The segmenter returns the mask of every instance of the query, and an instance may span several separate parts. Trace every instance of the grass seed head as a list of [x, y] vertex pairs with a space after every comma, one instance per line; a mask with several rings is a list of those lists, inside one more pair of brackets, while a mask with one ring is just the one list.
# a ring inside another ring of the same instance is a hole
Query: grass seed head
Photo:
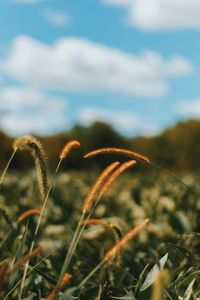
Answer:
[[72, 277], [72, 275], [68, 273], [65, 273], [62, 279], [59, 287], [54, 287], [52, 291], [50, 293], [45, 299], [46, 300], [53, 300], [55, 299], [58, 292], [60, 290], [64, 289], [64, 288], [68, 282], [69, 282]]
[[23, 213], [18, 217], [17, 222], [20, 222], [29, 217], [33, 215], [40, 216], [40, 212], [41, 213], [38, 209], [30, 209], [28, 210]]
[[105, 182], [112, 173], [119, 165], [121, 163], [117, 162], [113, 162], [115, 163], [110, 164], [100, 175], [97, 179], [94, 184], [89, 191], [88, 195], [86, 197], [82, 208], [83, 212], [88, 212], [90, 209], [95, 200], [99, 194]]
[[76, 140], [72, 140], [68, 142], [63, 148], [60, 153], [59, 158], [61, 159], [65, 159], [73, 149], [78, 148], [81, 146], [79, 142]]
[[88, 153], [83, 157], [85, 158], [89, 158], [100, 155], [107, 154], [114, 154], [126, 156], [133, 159], [147, 163], [150, 163], [150, 159], [142, 154], [130, 150], [119, 148], [101, 148], [96, 150], [95, 150]]
[[13, 147], [14, 151], [20, 150], [23, 151], [28, 151], [33, 156], [35, 163], [36, 171], [37, 169], [39, 187], [43, 198], [45, 198], [46, 195], [48, 190], [47, 169], [47, 157], [42, 145], [36, 138], [30, 135], [25, 135], [27, 136], [20, 137], [14, 140]]
[[113, 227], [106, 222], [100, 219], [90, 219], [88, 220], [83, 220], [82, 222], [83, 226], [84, 224], [91, 225], [99, 225], [103, 227], [106, 231], [111, 232], [115, 237], [115, 233]]
[[145, 219], [143, 222], [132, 229], [120, 240], [119, 241], [114, 247], [105, 254], [104, 259], [105, 260], [111, 260], [118, 255], [131, 239], [133, 239], [143, 228], [149, 221], [149, 219]]
[[123, 173], [128, 169], [136, 165], [136, 161], [135, 160], [131, 160], [129, 161], [124, 163], [119, 166], [111, 175], [108, 180], [109, 181], [106, 181], [101, 191], [101, 194], [102, 196], [106, 194], [113, 184], [122, 173]]

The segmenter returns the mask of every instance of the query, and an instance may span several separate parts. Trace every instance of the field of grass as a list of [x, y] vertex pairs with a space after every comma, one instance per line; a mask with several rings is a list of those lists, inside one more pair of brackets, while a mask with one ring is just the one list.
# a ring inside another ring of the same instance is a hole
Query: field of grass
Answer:
[[[200, 299], [200, 253], [199, 249], [200, 241], [200, 206], [198, 196], [169, 176], [162, 173], [130, 173], [126, 172], [114, 183], [108, 194], [103, 197], [95, 209], [91, 217], [102, 220], [112, 226], [113, 232], [100, 225], [87, 225], [66, 272], [72, 275], [71, 279], [58, 290], [57, 299], [84, 299], [88, 300], [113, 299], [130, 300], [149, 299], [153, 300], [160, 299]], [[57, 282], [68, 249], [81, 215], [81, 207], [90, 187], [101, 171], [81, 172], [70, 172], [63, 170], [57, 176], [48, 201], [35, 242], [35, 247], [41, 246], [43, 251], [36, 256], [30, 259], [27, 275], [24, 283], [22, 299], [47, 299]], [[0, 279], [1, 299], [19, 299], [20, 281], [23, 277], [24, 267], [23, 259], [29, 251], [38, 218], [34, 215], [21, 221], [16, 220], [22, 213], [33, 208], [40, 209], [43, 204], [39, 193], [35, 170], [24, 173], [8, 173], [1, 188], [0, 201], [1, 207], [5, 209], [12, 223], [12, 229], [3, 216], [1, 217], [0, 244]], [[106, 252], [132, 228], [148, 217], [150, 221], [139, 233], [134, 239], [130, 241], [114, 259], [108, 261], [81, 286], [79, 285], [86, 277], [102, 260]], [[199, 175], [185, 176], [182, 180], [199, 192]], [[14, 272], [8, 272], [16, 262], [21, 262]]]

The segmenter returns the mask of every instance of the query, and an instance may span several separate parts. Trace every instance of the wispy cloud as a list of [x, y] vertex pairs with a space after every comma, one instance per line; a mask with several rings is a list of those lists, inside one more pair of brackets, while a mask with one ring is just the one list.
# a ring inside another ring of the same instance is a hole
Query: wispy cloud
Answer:
[[67, 117], [66, 119], [67, 105], [66, 100], [62, 98], [53, 96], [49, 96], [45, 93], [31, 88], [25, 87], [8, 86], [1, 89], [0, 94], [0, 114], [1, 112], [0, 124], [2, 128], [11, 134], [15, 135], [29, 133], [47, 134], [53, 131], [64, 129], [68, 126]]
[[198, 99], [193, 99], [185, 101], [183, 101], [176, 105], [175, 110], [178, 115], [188, 118], [200, 118], [200, 98]]
[[137, 27], [146, 30], [154, 30], [158, 31], [163, 30], [170, 30], [193, 29], [200, 29], [200, 0], [192, 0], [188, 1], [180, 0], [126, 0], [101, 0], [105, 3], [111, 5], [119, 6], [123, 7], [126, 11], [126, 15], [125, 22], [131, 26]]
[[169, 88], [169, 79], [175, 77], [179, 77], [191, 74], [194, 70], [192, 63], [184, 57], [178, 56], [174, 56], [166, 60], [158, 53], [150, 51], [143, 52], [139, 55], [129, 53], [84, 39], [78, 38], [64, 38], [56, 41], [51, 46], [27, 36], [19, 36], [13, 42], [7, 58], [0, 65], [3, 71], [11, 77], [26, 83], [41, 87], [52, 89], [59, 89], [68, 91], [103, 92], [111, 92], [134, 95], [145, 96], [158, 96], [166, 94]]
[[43, 12], [43, 14], [44, 18], [52, 25], [58, 27], [62, 27], [68, 25], [70, 21], [70, 16], [66, 13], [60, 11], [50, 10], [52, 9], [48, 9]]
[[77, 113], [77, 121], [81, 124], [85, 126], [89, 126], [96, 121], [101, 121], [111, 125], [119, 132], [131, 135], [138, 134], [143, 134], [150, 135], [155, 134], [158, 130], [156, 124], [151, 123], [143, 118], [134, 113], [128, 111], [124, 111], [110, 110], [93, 107], [86, 107], [82, 109]]

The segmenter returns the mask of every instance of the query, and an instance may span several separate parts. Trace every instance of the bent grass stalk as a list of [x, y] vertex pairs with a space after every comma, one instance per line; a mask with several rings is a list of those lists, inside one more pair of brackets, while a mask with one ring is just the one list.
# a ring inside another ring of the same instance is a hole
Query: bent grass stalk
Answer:
[[27, 151], [30, 153], [34, 160], [38, 178], [38, 183], [40, 192], [43, 198], [46, 196], [48, 190], [47, 173], [47, 161], [46, 163], [47, 158], [46, 154], [41, 143], [34, 137], [30, 135], [26, 135], [28, 136], [23, 136], [18, 138], [14, 140], [13, 144], [13, 148], [16, 152], [18, 150], [23, 151]]
[[[116, 230], [115, 226], [111, 224], [111, 225], [104, 221], [105, 220], [99, 219], [90, 219], [88, 220], [83, 220], [82, 224], [85, 225], [98, 225], [104, 228], [104, 230], [112, 234], [112, 236], [114, 243], [117, 243], [119, 241], [119, 237], [116, 231]], [[120, 255], [118, 255], [117, 258], [117, 264], [120, 264]]]
[[[82, 207], [82, 214], [74, 234], [73, 238], [71, 242], [64, 261], [63, 266], [60, 273], [57, 285], [57, 287], [59, 286], [63, 276], [66, 271], [68, 267], [75, 250], [84, 230], [86, 225], [82, 226], [82, 222], [85, 217], [86, 214], [91, 208], [105, 181], [114, 170], [118, 167], [120, 163], [119, 162], [115, 162], [111, 164], [100, 174], [100, 175], [97, 179], [92, 187], [89, 191], [88, 195], [86, 197]], [[90, 218], [92, 212], [90, 210], [90, 212], [86, 220]]]
[[138, 225], [131, 230], [118, 242], [106, 253], [103, 260], [88, 274], [78, 286], [80, 288], [82, 288], [91, 277], [106, 263], [113, 259], [116, 255], [117, 254], [119, 254], [127, 243], [137, 235], [139, 234], [139, 233], [143, 228], [150, 220], [149, 219], [145, 219], [142, 223]]
[[[119, 162], [115, 162], [108, 166], [100, 175], [90, 190], [83, 204], [82, 209], [82, 214], [76, 230], [73, 239], [71, 243], [66, 257], [60, 274], [59, 277], [57, 285], [59, 286], [61, 280], [68, 267], [72, 257], [81, 238], [87, 224], [87, 222], [90, 218], [93, 212], [101, 199], [103, 195], [101, 191], [104, 187], [106, 185], [106, 181], [108, 178], [108, 182], [112, 177], [114, 173], [115, 175], [114, 177], [115, 179], [127, 169], [135, 165], [137, 163], [133, 160], [130, 161], [125, 163], [120, 166], [119, 167]], [[85, 224], [83, 226], [82, 222], [86, 214], [87, 212], [88, 214], [87, 218], [83, 221], [85, 221]], [[105, 194], [111, 186], [111, 184], [109, 184], [104, 194], [105, 196]], [[117, 177], [115, 173], [115, 171], [117, 173]]]
[[167, 169], [162, 167], [161, 167], [153, 162], [146, 156], [140, 153], [125, 149], [121, 148], [109, 147], [111, 148], [100, 148], [85, 154], [84, 158], [91, 158], [99, 155], [108, 154], [113, 154], [122, 155], [130, 158], [131, 157], [137, 161], [137, 160], [143, 163], [146, 163], [162, 171], [163, 171], [171, 177], [175, 179], [181, 184], [187, 188], [192, 192], [198, 196], [199, 196], [199, 193], [190, 186], [185, 183], [179, 178], [174, 174]]
[[[41, 144], [37, 139], [30, 135], [26, 135], [18, 138], [14, 140], [13, 145], [13, 152], [4, 170], [0, 180], [0, 187], [2, 184], [8, 169], [17, 151], [19, 150], [23, 151], [24, 150], [30, 152], [34, 159], [36, 168], [38, 175], [38, 180], [40, 191], [43, 197], [45, 195], [48, 188], [47, 180], [46, 167], [46, 155], [44, 150]], [[1, 210], [1, 212], [4, 217], [9, 224], [12, 225], [12, 222], [11, 222], [7, 213]]]
[[85, 155], [84, 158], [90, 158], [99, 155], [108, 154], [112, 154], [123, 155], [133, 159], [148, 163], [150, 162], [150, 159], [144, 155], [137, 152], [136, 152], [129, 150], [121, 148], [117, 148], [112, 147], [108, 148], [101, 148], [90, 152]]
[[25, 219], [29, 218], [31, 216], [35, 216], [33, 215], [40, 216], [40, 211], [37, 209], [30, 209], [28, 210], [23, 213], [17, 218], [17, 222], [20, 222], [24, 220]]
[[82, 225], [99, 225], [105, 229], [107, 231], [111, 233], [112, 233], [112, 234], [114, 238], [115, 243], [116, 241], [116, 234], [114, 229], [113, 226], [108, 224], [108, 223], [101, 219], [97, 219], [93, 218], [95, 219], [84, 220], [82, 221]]
[[[30, 253], [32, 252], [34, 247], [36, 238], [39, 230], [40, 222], [41, 224], [41, 219], [44, 213], [45, 208], [47, 203], [48, 198], [52, 188], [57, 174], [61, 164], [63, 160], [64, 159], [68, 156], [72, 149], [80, 147], [80, 143], [78, 141], [74, 140], [73, 140], [69, 142], [68, 142], [61, 151], [59, 157], [60, 158], [55, 171], [50, 185], [44, 200], [43, 204], [38, 220], [31, 245], [30, 249]], [[28, 271], [29, 261], [27, 261], [24, 271], [21, 287], [19, 295], [19, 300], [21, 299], [27, 271]]]

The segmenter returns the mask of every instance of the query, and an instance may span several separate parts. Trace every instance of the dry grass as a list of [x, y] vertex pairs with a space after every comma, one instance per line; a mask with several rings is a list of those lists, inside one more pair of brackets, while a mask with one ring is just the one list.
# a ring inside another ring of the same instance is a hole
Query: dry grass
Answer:
[[[74, 188], [70, 180], [56, 192], [56, 190], [62, 180], [58, 180], [54, 190], [52, 189], [62, 161], [68, 157], [72, 150], [80, 147], [80, 143], [75, 140], [68, 142], [58, 155], [58, 164], [49, 186], [47, 182], [46, 158], [43, 147], [38, 140], [31, 136], [26, 136], [15, 140], [13, 145], [14, 153], [18, 150], [25, 150], [30, 152], [34, 159], [39, 181], [40, 190], [43, 196], [42, 209], [32, 209], [29, 197], [21, 213], [21, 206], [14, 210], [20, 212], [19, 217], [1, 243], [0, 286], [0, 296], [4, 299], [24, 299], [32, 295], [32, 299], [72, 299], [73, 294], [80, 299], [93, 300], [99, 289], [98, 300], [117, 299], [130, 299], [143, 300], [143, 293], [141, 287], [148, 276], [147, 269], [153, 279], [151, 285], [153, 292], [148, 288], [144, 299], [151, 300], [171, 299], [176, 300], [183, 296], [189, 284], [198, 281], [200, 262], [190, 251], [192, 249], [191, 242], [183, 247], [174, 244], [174, 248], [187, 254], [181, 262], [175, 261], [177, 265], [176, 271], [170, 283], [160, 261], [151, 271], [148, 264], [157, 261], [166, 250], [166, 241], [173, 243], [175, 239], [182, 239], [175, 235], [172, 226], [174, 217], [179, 222], [184, 230], [190, 232], [197, 223], [191, 212], [198, 213], [198, 207], [191, 195], [187, 196], [190, 202], [191, 209], [188, 213], [191, 225], [184, 219], [183, 208], [179, 208], [180, 203], [172, 203], [173, 196], [169, 197], [170, 191], [167, 185], [165, 193], [157, 196], [158, 187], [149, 194], [149, 189], [141, 182], [137, 183], [140, 189], [136, 184], [132, 184], [132, 177], [125, 177], [119, 180], [119, 176], [129, 169], [135, 166], [136, 162], [151, 163], [150, 159], [139, 153], [119, 148], [104, 148], [93, 151], [85, 155], [85, 157], [93, 157], [100, 154], [119, 154], [133, 159], [124, 163], [114, 162], [103, 171], [91, 187], [82, 204], [78, 196], [77, 184]], [[55, 227], [67, 223], [70, 228], [63, 226], [65, 234], [62, 242], [56, 251], [55, 258], [48, 254], [39, 261], [41, 255], [45, 255], [47, 244], [61, 240], [61, 236], [57, 233], [47, 240], [45, 228], [52, 223]], [[86, 229], [87, 225], [101, 225], [105, 230], [99, 239], [95, 237], [88, 241], [83, 233], [90, 230]], [[107, 217], [117, 218], [129, 228], [134, 222], [134, 227], [122, 236], [116, 235], [118, 225], [112, 221], [108, 221]], [[193, 299], [198, 299], [200, 292], [197, 283], [189, 286], [190, 290], [195, 287], [191, 292]], [[112, 233], [114, 245], [110, 248], [107, 232]], [[38, 234], [42, 216], [46, 213], [42, 230]], [[131, 249], [127, 247], [130, 241], [139, 235]], [[46, 206], [50, 193], [54, 204]], [[184, 192], [180, 189], [176, 196], [179, 200]], [[116, 181], [115, 189], [108, 196], [108, 192]], [[3, 173], [1, 178], [4, 178], [12, 158]], [[121, 263], [116, 265], [115, 260], [120, 255]], [[89, 184], [84, 185], [84, 192], [81, 196], [85, 195]], [[12, 195], [19, 195], [13, 187]], [[28, 264], [31, 260], [36, 261], [35, 265]], [[125, 290], [129, 292], [128, 296], [122, 294]], [[29, 218], [25, 227], [23, 220]], [[172, 257], [168, 267], [173, 265]], [[160, 271], [157, 277], [153, 273]], [[30, 216], [38, 216], [39, 218], [30, 218]], [[116, 293], [113, 298], [111, 290]], [[35, 201], [36, 194], [31, 200]], [[76, 178], [81, 186], [80, 179]], [[39, 246], [42, 241], [44, 246]], [[179, 209], [180, 219], [177, 212]], [[74, 225], [78, 224], [73, 231]], [[196, 243], [194, 249], [198, 248]], [[178, 188], [174, 184], [174, 189]], [[72, 189], [73, 193], [69, 194]], [[118, 185], [122, 181], [122, 185]], [[134, 194], [138, 190], [138, 194]]]

